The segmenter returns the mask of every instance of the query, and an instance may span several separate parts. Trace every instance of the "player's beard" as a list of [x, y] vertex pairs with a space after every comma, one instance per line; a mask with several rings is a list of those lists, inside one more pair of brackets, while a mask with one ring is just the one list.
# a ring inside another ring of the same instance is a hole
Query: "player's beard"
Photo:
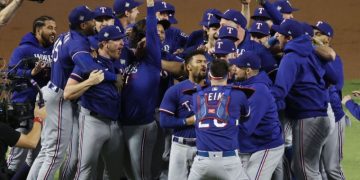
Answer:
[[[41, 37], [44, 43], [44, 47], [48, 47], [54, 44], [56, 36], [55, 34], [49, 34], [41, 33]], [[50, 36], [54, 36], [53, 38]]]

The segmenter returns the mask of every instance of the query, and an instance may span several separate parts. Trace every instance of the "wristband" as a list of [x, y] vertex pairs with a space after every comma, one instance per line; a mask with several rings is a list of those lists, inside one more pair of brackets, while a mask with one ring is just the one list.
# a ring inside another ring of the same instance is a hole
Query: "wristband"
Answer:
[[43, 120], [39, 117], [34, 117], [33, 122], [37, 122], [41, 124], [42, 126], [43, 124]]

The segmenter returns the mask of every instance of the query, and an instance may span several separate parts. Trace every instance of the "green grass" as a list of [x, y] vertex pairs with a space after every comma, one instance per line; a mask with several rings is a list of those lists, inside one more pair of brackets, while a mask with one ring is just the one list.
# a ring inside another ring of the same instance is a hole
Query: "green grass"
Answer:
[[[360, 145], [359, 138], [358, 138], [360, 134], [360, 121], [356, 120], [346, 109], [346, 113], [350, 118], [352, 123], [352, 127], [346, 127], [344, 147], [344, 153], [343, 166], [345, 175], [348, 180], [359, 180], [360, 178]], [[351, 93], [351, 91], [360, 89], [360, 80], [354, 80], [350, 81], [346, 81], [343, 91], [343, 95], [346, 95]], [[355, 99], [356, 102], [360, 103], [360, 99]]]

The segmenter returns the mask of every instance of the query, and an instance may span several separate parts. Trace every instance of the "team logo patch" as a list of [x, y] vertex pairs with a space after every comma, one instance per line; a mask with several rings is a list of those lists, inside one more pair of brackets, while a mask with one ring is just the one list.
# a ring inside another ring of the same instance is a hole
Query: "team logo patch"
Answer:
[[79, 19], [81, 21], [83, 21], [85, 17], [84, 16], [80, 16]]
[[125, 7], [129, 7], [131, 5], [127, 2], [125, 5]]
[[218, 89], [218, 87], [214, 87], [213, 86], [212, 91], [217, 91]]

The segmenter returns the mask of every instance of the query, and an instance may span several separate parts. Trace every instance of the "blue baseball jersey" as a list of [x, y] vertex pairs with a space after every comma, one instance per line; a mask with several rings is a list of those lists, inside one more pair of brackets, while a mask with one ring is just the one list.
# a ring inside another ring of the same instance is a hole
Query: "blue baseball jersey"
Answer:
[[[91, 87], [86, 91], [84, 93], [80, 98], [80, 102], [83, 107], [88, 109], [98, 115], [106, 117], [113, 120], [118, 120], [119, 116], [120, 102], [120, 95], [115, 84], [111, 82], [104, 81], [100, 83]], [[98, 56], [98, 58], [94, 61], [102, 67], [98, 69], [104, 71], [109, 71], [115, 73], [116, 70], [113, 63], [113, 60]], [[81, 82], [85, 80], [89, 77], [89, 73], [83, 71], [80, 67], [76, 65], [73, 70], [69, 77], [79, 82]]]
[[360, 120], [360, 106], [352, 100], [348, 100], [350, 101], [347, 101], [345, 105], [346, 107], [353, 116], [358, 120]]
[[251, 43], [251, 37], [250, 33], [246, 30], [245, 31], [245, 35], [243, 40], [237, 47], [236, 52], [238, 56], [242, 55], [246, 50], [246, 47], [250, 45], [248, 44]]
[[345, 115], [341, 102], [342, 98], [342, 89], [344, 85], [344, 79], [343, 64], [341, 58], [338, 55], [334, 61], [330, 62], [329, 62], [334, 68], [338, 77], [337, 78], [337, 83], [329, 87], [329, 95], [330, 103], [334, 113], [336, 122], [340, 121]]
[[301, 119], [313, 117], [327, 116], [327, 110], [329, 99], [329, 95], [325, 84], [324, 77], [326, 73], [324, 66], [320, 60], [314, 55], [310, 37], [304, 35], [288, 42], [286, 45], [284, 50], [285, 54], [281, 60], [274, 85], [272, 88], [272, 94], [277, 102], [285, 100], [286, 106], [285, 112], [288, 117], [295, 119]]
[[[78, 65], [83, 71], [89, 73], [93, 70], [97, 69], [101, 69], [101, 66], [93, 61], [93, 58], [90, 53], [90, 43], [87, 37], [76, 31], [72, 30], [71, 31], [63, 34], [58, 38], [54, 45], [54, 48], [52, 53], [53, 61], [51, 66], [53, 70], [51, 74], [51, 82], [60, 89], [64, 89], [64, 88], [72, 70], [73, 70], [74, 64]], [[116, 79], [116, 74], [107, 71], [103, 73], [106, 81], [114, 82]]]
[[[162, 100], [167, 89], [174, 85], [174, 79], [175, 79], [173, 75], [164, 70], [162, 70], [160, 76], [160, 83], [158, 101], [157, 106], [160, 106], [160, 104]], [[184, 61], [183, 59], [176, 55], [168, 53], [169, 52], [163, 51], [161, 53], [161, 59], [165, 61], [174, 62], [179, 62], [183, 63]]]
[[194, 88], [197, 85], [189, 80], [185, 80], [169, 88], [166, 92], [160, 106], [160, 126], [164, 128], [174, 128], [173, 135], [180, 137], [191, 138], [195, 138], [196, 136], [194, 126], [187, 126], [185, 119], [195, 114], [192, 109], [192, 96], [188, 94], [184, 94], [183, 91]]
[[157, 103], [159, 90], [161, 63], [161, 46], [160, 39], [157, 33], [157, 21], [155, 14], [154, 7], [148, 7], [148, 14], [146, 20], [146, 55], [140, 59], [131, 59], [130, 62], [126, 68], [124, 73], [125, 83], [122, 92], [122, 98], [121, 102], [122, 111], [121, 120], [123, 125], [138, 125], [150, 123], [154, 121], [154, 117], [153, 117]]
[[[30, 78], [36, 81], [41, 88], [46, 85], [50, 78], [50, 64], [52, 60], [52, 50], [53, 46], [47, 47], [43, 47], [41, 46], [33, 33], [27, 33], [22, 39], [19, 45], [13, 52], [10, 59], [8, 67], [9, 71], [9, 76], [15, 76], [29, 79], [23, 81], [28, 84], [28, 88], [24, 90], [20, 91], [15, 91], [12, 95], [12, 102], [16, 102], [20, 103], [25, 102], [35, 102], [37, 91], [30, 82]], [[40, 59], [46, 62], [49, 66], [42, 70], [41, 72], [34, 76], [30, 75], [32, 70], [35, 66], [35, 61], [29, 62], [19, 62], [25, 58], [35, 57]], [[18, 63], [21, 63], [14, 69], [12, 68], [18, 64]]]
[[[239, 149], [238, 138], [239, 128], [238, 126], [242, 117], [248, 117], [250, 112], [246, 95], [241, 90], [231, 89], [233, 87], [230, 87], [230, 92], [224, 104], [223, 100], [224, 94], [229, 87], [230, 86], [211, 86], [199, 91], [204, 93], [204, 100], [209, 107], [204, 109], [207, 112], [203, 112], [205, 104], [202, 104], [200, 96], [198, 96], [199, 92], [193, 95], [193, 106], [194, 112], [198, 115], [201, 114], [206, 114], [203, 118], [199, 119], [197, 116], [195, 124], [196, 136], [197, 141], [196, 144], [199, 151], [229, 151]], [[223, 117], [216, 117], [215, 114], [223, 114]]]
[[279, 120], [277, 109], [276, 105], [275, 100], [272, 95], [270, 89], [272, 82], [269, 78], [265, 72], [260, 72], [259, 74], [237, 84], [242, 86], [251, 88], [255, 90], [254, 94], [249, 98], [249, 104], [251, 111], [249, 119], [245, 123], [240, 123], [239, 144], [240, 148], [240, 152], [245, 153], [252, 153], [266, 149], [274, 148], [284, 144], [282, 133], [281, 124]]
[[53, 53], [52, 71], [51, 76], [51, 82], [63, 90], [67, 81], [74, 67], [73, 57], [78, 54], [85, 53], [90, 55], [90, 45], [88, 40], [86, 36], [82, 35], [75, 31], [72, 31], [62, 34], [61, 34], [55, 43]]

